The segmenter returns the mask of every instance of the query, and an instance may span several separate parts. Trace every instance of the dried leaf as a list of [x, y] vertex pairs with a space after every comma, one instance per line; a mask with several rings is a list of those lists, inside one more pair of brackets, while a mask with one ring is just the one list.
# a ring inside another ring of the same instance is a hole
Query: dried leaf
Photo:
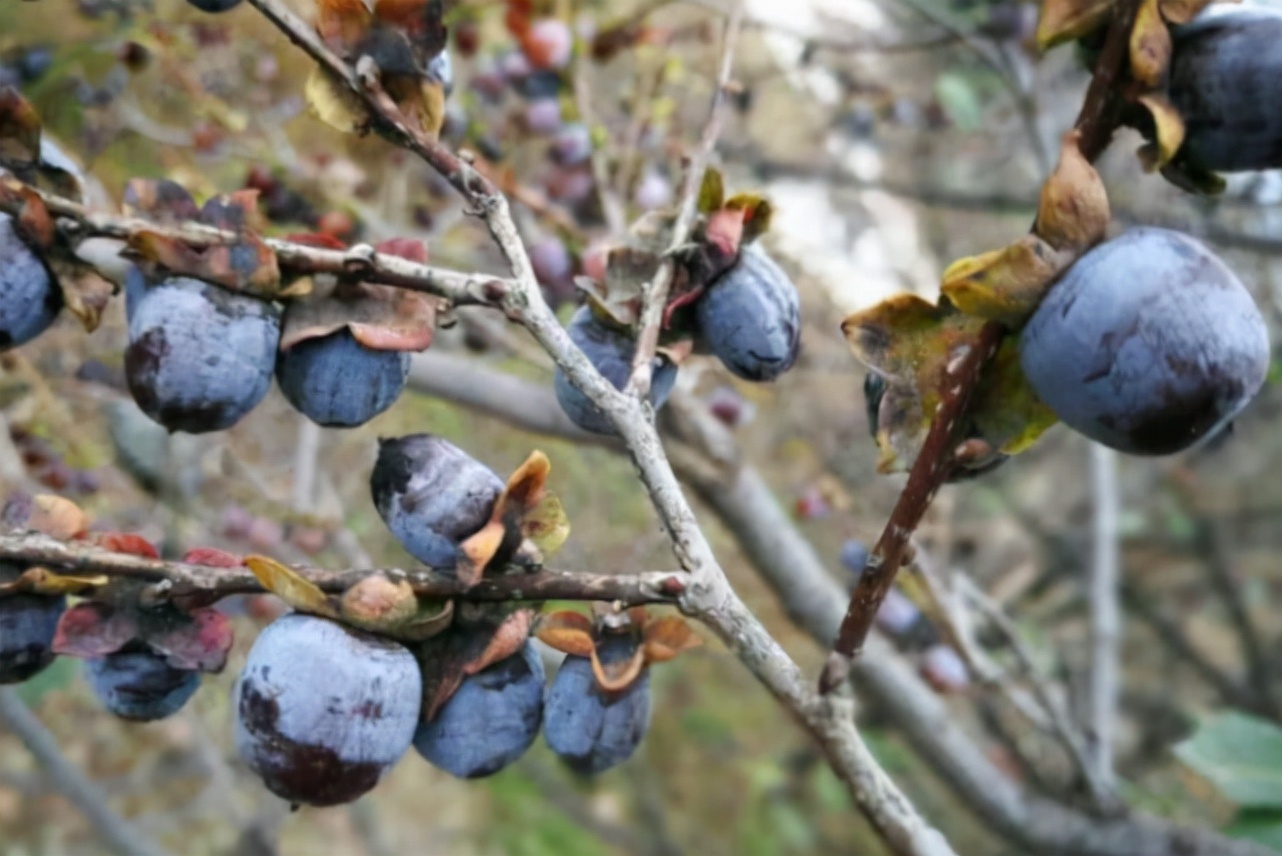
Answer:
[[458, 545], [463, 557], [456, 565], [454, 572], [457, 579], [470, 587], [480, 580], [485, 570], [497, 556], [507, 537], [507, 525], [503, 519], [495, 518]]
[[1215, 0], [1161, 0], [1160, 4], [1162, 15], [1169, 24], [1176, 25], [1186, 24]]
[[697, 210], [703, 214], [709, 214], [723, 207], [725, 198], [724, 180], [721, 172], [712, 166], [704, 170], [697, 202]]
[[362, 39], [371, 22], [372, 17], [365, 0], [317, 0], [316, 5], [317, 14], [316, 30], [329, 48], [340, 55], [347, 56], [349, 50]]
[[86, 332], [94, 332], [98, 327], [111, 299], [118, 290], [115, 284], [105, 278], [90, 265], [60, 253], [48, 257], [46, 261], [61, 290], [65, 307], [81, 324]]
[[1185, 127], [1182, 117], [1166, 96], [1160, 93], [1149, 93], [1139, 97], [1138, 101], [1147, 109], [1153, 122], [1153, 140], [1140, 149], [1139, 156], [1144, 169], [1150, 172], [1163, 169], [1173, 161], [1183, 144], [1185, 135]]
[[234, 633], [229, 617], [215, 608], [200, 608], [187, 613], [174, 609], [167, 618], [167, 626], [150, 632], [145, 625], [142, 629], [142, 639], [154, 650], [165, 657], [168, 664], [177, 669], [215, 673], [222, 672], [234, 641]]
[[33, 168], [39, 163], [41, 146], [41, 125], [39, 117], [32, 105], [12, 86], [0, 87], [0, 165], [16, 172]]
[[99, 547], [117, 552], [149, 558], [158, 559], [159, 553], [153, 544], [145, 538], [135, 533], [109, 532], [95, 533], [92, 541]]
[[403, 87], [392, 87], [391, 94], [405, 116], [413, 123], [417, 123], [427, 135], [433, 138], [438, 137], [446, 118], [446, 100], [443, 82], [435, 80], [416, 78], [413, 86]]
[[417, 611], [417, 599], [411, 586], [403, 580], [393, 582], [384, 574], [380, 573], [367, 576], [344, 592], [340, 598], [339, 611], [344, 621], [354, 626], [376, 632], [394, 628], [413, 617]]
[[57, 573], [47, 568], [37, 566], [25, 569], [16, 579], [0, 585], [0, 595], [28, 592], [53, 595], [82, 595], [103, 587], [110, 582], [110, 578], [104, 575], [64, 574]]
[[1132, 77], [1145, 89], [1157, 88], [1165, 78], [1171, 57], [1172, 45], [1170, 34], [1160, 10], [1160, 0], [1142, 0], [1130, 37], [1129, 47]]
[[528, 638], [534, 612], [528, 609], [519, 609], [513, 612], [486, 612], [465, 622], [456, 620], [448, 630], [422, 642], [413, 648], [420, 665], [423, 679], [423, 702], [421, 717], [423, 721], [431, 721], [467, 676], [475, 674], [491, 664], [516, 653]]
[[681, 653], [700, 646], [703, 642], [686, 621], [679, 617], [671, 616], [648, 622], [644, 625], [643, 644], [647, 661], [651, 663], [665, 662], [673, 659]]
[[545, 614], [539, 617], [534, 634], [541, 641], [553, 648], [564, 653], [584, 657], [590, 657], [595, 648], [592, 621], [582, 613], [566, 610]]
[[1042, 0], [1036, 38], [1037, 47], [1043, 51], [1062, 43], [1080, 38], [1098, 29], [1106, 23], [1117, 0]]
[[369, 116], [361, 100], [330, 73], [314, 65], [304, 86], [304, 96], [310, 110], [320, 120], [331, 127], [345, 133], [363, 135], [369, 128]]
[[395, 26], [402, 30], [414, 44], [422, 62], [429, 61], [446, 48], [448, 32], [444, 24], [444, 8], [441, 0], [376, 0], [373, 13], [376, 20]]
[[592, 649], [591, 658], [593, 673], [599, 687], [607, 692], [617, 692], [627, 689], [640, 675], [646, 664], [645, 650], [639, 644], [630, 658], [606, 664], [601, 662], [595, 645]]
[[20, 188], [19, 193], [24, 199], [23, 205], [17, 217], [16, 224], [21, 235], [27, 244], [36, 249], [46, 251], [53, 247], [56, 236], [56, 232], [53, 220], [43, 200], [35, 190], [24, 185]]
[[271, 296], [279, 292], [281, 277], [275, 254], [258, 236], [248, 232], [240, 233], [233, 244], [217, 244], [201, 249], [194, 248], [184, 242], [159, 233], [143, 229], [129, 236], [128, 247], [148, 266], [158, 267], [167, 273], [189, 276], [236, 291]]
[[737, 194], [726, 201], [725, 208], [729, 210], [742, 211], [744, 216], [741, 241], [745, 244], [754, 242], [768, 231], [774, 214], [774, 209], [768, 199], [758, 194], [743, 193]]
[[364, 283], [353, 283], [323, 292], [315, 292], [306, 298], [292, 301], [286, 312], [280, 346], [283, 352], [304, 341], [329, 335], [346, 327], [361, 345], [374, 350], [421, 352], [428, 348], [433, 340], [438, 301], [431, 296], [393, 287]]
[[58, 654], [90, 659], [101, 658], [120, 650], [137, 635], [138, 628], [136, 622], [130, 617], [107, 604], [95, 601], [88, 601], [74, 606], [65, 611], [59, 620], [51, 647]]
[[1046, 242], [1035, 235], [1026, 235], [1006, 248], [955, 262], [944, 272], [941, 290], [958, 309], [968, 315], [999, 322], [1013, 329], [1018, 329], [1037, 307], [1059, 273], [1071, 263], [1073, 256], [1069, 253], [1058, 253]]
[[1020, 365], [1018, 341], [1015, 337], [1007, 337], [987, 365], [972, 398], [971, 411], [973, 421], [982, 438], [1002, 453], [1009, 455], [1017, 454], [1027, 449], [1048, 429], [1057, 423], [1058, 419], [1052, 410], [1041, 402], [1029, 384]]
[[33, 497], [30, 514], [25, 525], [28, 530], [42, 533], [59, 540], [70, 540], [84, 535], [88, 528], [89, 518], [81, 508], [70, 500], [52, 494], [41, 494]]
[[1035, 233], [1057, 250], [1072, 250], [1078, 255], [1104, 239], [1111, 214], [1106, 190], [1096, 170], [1080, 151], [1080, 131], [1072, 130], [1063, 137], [1058, 165], [1042, 187]]
[[286, 603], [300, 611], [337, 619], [340, 615], [328, 596], [316, 585], [281, 563], [268, 557], [252, 555], [244, 558], [244, 564], [249, 567], [264, 588], [281, 598]]
[[148, 179], [134, 178], [127, 182], [123, 196], [122, 209], [127, 215], [145, 218], [154, 222], [167, 224], [198, 219], [200, 210], [187, 190], [176, 182], [165, 179]]
[[234, 568], [244, 566], [244, 560], [240, 557], [225, 551], [216, 548], [202, 547], [188, 549], [182, 559], [182, 563], [219, 568]]
[[521, 519], [521, 535], [529, 540], [546, 556], [552, 555], [562, 547], [569, 536], [571, 528], [568, 518], [558, 497], [550, 492], [545, 492], [543, 496], [532, 506], [526, 510]]

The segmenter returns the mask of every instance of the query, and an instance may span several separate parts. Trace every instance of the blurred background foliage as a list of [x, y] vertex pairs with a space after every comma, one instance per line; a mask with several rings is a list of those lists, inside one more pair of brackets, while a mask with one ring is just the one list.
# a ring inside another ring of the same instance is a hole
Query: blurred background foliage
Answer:
[[[876, 475], [860, 390], [861, 376], [837, 330], [843, 314], [905, 288], [930, 296], [949, 260], [1001, 245], [1026, 229], [1057, 135], [1071, 123], [1085, 80], [1069, 49], [1039, 60], [1028, 45], [1032, 6], [1003, 0], [788, 3], [753, 2], [735, 66], [739, 91], [720, 146], [731, 187], [763, 188], [781, 210], [771, 244], [796, 276], [803, 298], [803, 354], [798, 369], [770, 388], [735, 387], [756, 414], [736, 432], [800, 527], [841, 576], [838, 553], [845, 539], [875, 540], [899, 485]], [[126, 725], [100, 711], [67, 658], [18, 691], [115, 808], [176, 854], [796, 854], [884, 852], [820, 757], [740, 665], [714, 643], [655, 673], [655, 726], [635, 760], [592, 781], [575, 779], [540, 742], [518, 765], [484, 782], [456, 782], [410, 754], [370, 796], [348, 809], [289, 811], [238, 763], [230, 744], [229, 689], [254, 633], [274, 608], [257, 600], [235, 605], [242, 628], [231, 664], [171, 721]], [[670, 551], [628, 462], [608, 451], [521, 433], [492, 418], [413, 393], [362, 429], [323, 434], [313, 492], [294, 501], [301, 422], [277, 393], [225, 435], [164, 438], [116, 386], [124, 340], [123, 308], [90, 337], [64, 317], [46, 337], [0, 361], [0, 412], [32, 469], [116, 530], [138, 530], [174, 548], [202, 544], [341, 566], [364, 550], [380, 564], [408, 561], [377, 520], [366, 487], [378, 437], [428, 429], [462, 445], [498, 472], [510, 472], [534, 446], [546, 451], [575, 532], [557, 564], [568, 570], [621, 571], [672, 567]], [[92, 172], [94, 202], [111, 205], [130, 176], [175, 178], [200, 196], [241, 187], [264, 168], [284, 187], [282, 233], [321, 222], [351, 240], [410, 234], [427, 238], [433, 263], [471, 270], [502, 270], [482, 228], [430, 171], [378, 140], [343, 137], [308, 115], [301, 94], [309, 63], [247, 7], [212, 18], [176, 0], [0, 0], [0, 65], [36, 105], [49, 131]], [[1279, 533], [1282, 398], [1273, 379], [1223, 443], [1175, 459], [1122, 461], [1126, 625], [1119, 761], [1129, 803], [1191, 823], [1223, 825], [1276, 844], [1282, 784], [1266, 777], [1254, 796], [1227, 789], [1217, 771], [1282, 756], [1278, 738]], [[992, 476], [945, 491], [920, 534], [937, 564], [963, 568], [1010, 614], [1049, 678], [1078, 699], [1087, 665], [1085, 576], [1091, 503], [1084, 441], [1061, 428]], [[644, 20], [643, 39], [584, 73], [630, 221], [679, 183], [680, 152], [697, 140], [716, 68], [718, 2], [557, 2], [544, 11], [598, 28]], [[472, 55], [453, 47], [458, 78], [447, 137], [482, 154], [523, 201], [516, 213], [529, 241], [562, 240], [580, 271], [595, 244], [609, 237], [593, 200], [576, 199], [545, 155], [547, 139], [526, 129], [519, 97], [485, 95], [485, 79], [513, 48], [500, 3], [462, 0], [450, 6], [454, 25], [477, 36]], [[1277, 331], [1282, 187], [1275, 174], [1236, 180], [1223, 200], [1193, 200], [1142, 174], [1132, 154], [1139, 138], [1125, 134], [1101, 164], [1119, 222], [1162, 222], [1208, 239], [1250, 287]], [[0, 855], [97, 854], [103, 845], [12, 736], [0, 731]], [[1028, 787], [1061, 794], [1069, 772], [1061, 748], [1010, 714], [991, 689], [967, 688], [950, 702], [993, 758]], [[862, 711], [876, 755], [963, 854], [1016, 853], [966, 811], [884, 716]], [[467, 316], [434, 345], [545, 384], [551, 372], [529, 343], [486, 316]], [[822, 652], [783, 612], [725, 532], [705, 515], [715, 546], [748, 603], [811, 674]], [[681, 381], [696, 396], [733, 384], [717, 368], [696, 364]], [[159, 484], [140, 484], [140, 460], [162, 448]], [[579, 104], [568, 85], [560, 94], [567, 115]], [[550, 297], [568, 296], [564, 282], [548, 284]]]

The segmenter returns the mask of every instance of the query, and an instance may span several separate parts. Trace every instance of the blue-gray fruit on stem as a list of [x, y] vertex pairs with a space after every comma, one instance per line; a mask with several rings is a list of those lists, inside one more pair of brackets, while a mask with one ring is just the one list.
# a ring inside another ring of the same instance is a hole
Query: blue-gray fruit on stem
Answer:
[[1022, 368], [1036, 393], [1066, 424], [1090, 438], [1120, 451], [1141, 455], [1166, 455], [1186, 448], [1221, 428], [1250, 402], [1263, 383], [1270, 361], [1269, 332], [1253, 300], [1234, 274], [1201, 243], [1176, 231], [1138, 227], [1094, 248], [1075, 263], [1051, 289], [1023, 331], [1020, 343]]
[[373, 500], [381, 518], [404, 548], [418, 560], [434, 568], [447, 572], [463, 557], [458, 545], [489, 522], [494, 506], [505, 485], [494, 472], [458, 447], [442, 438], [426, 433], [380, 439], [378, 456], [370, 481]]
[[279, 355], [276, 365], [276, 378], [283, 394], [294, 407], [314, 422], [327, 427], [353, 427], [363, 424], [384, 411], [395, 402], [404, 388], [410, 367], [410, 355], [405, 352], [370, 349], [358, 342], [346, 327], [326, 335], [301, 341]]
[[[624, 689], [614, 692], [603, 690], [595, 679], [590, 658], [571, 655], [565, 658], [547, 693], [544, 709], [544, 734], [549, 747], [575, 771], [586, 774], [600, 773], [625, 761], [632, 756], [650, 727], [651, 701], [648, 668], [644, 668], [636, 680]], [[607, 634], [597, 645], [598, 658], [606, 666], [632, 658], [638, 642], [629, 634]]]
[[541, 657], [528, 640], [520, 651], [466, 678], [433, 720], [420, 725], [414, 739], [415, 748], [431, 764], [459, 778], [478, 778], [494, 774], [519, 758], [535, 740], [542, 722], [545, 675]]
[[0, 352], [21, 345], [35, 338], [50, 326], [63, 306], [62, 292], [43, 263], [16, 233], [11, 216], [0, 213]]
[[418, 666], [410, 652], [395, 642], [355, 630], [324, 618], [292, 613], [275, 620], [255, 640], [233, 694], [235, 744], [240, 755], [263, 780], [269, 790], [292, 803], [325, 806], [351, 802], [372, 789], [410, 747], [419, 716], [422, 687]]
[[101, 658], [84, 660], [85, 679], [95, 695], [108, 711], [122, 718], [133, 721], [151, 721], [167, 717], [178, 711], [192, 696], [201, 684], [199, 672], [174, 668], [163, 657], [142, 646], [128, 648]]
[[187, 277], [173, 277], [148, 288], [139, 272], [132, 270], [126, 280], [129, 341], [125, 356], [126, 377], [133, 399], [148, 416], [171, 431], [200, 433], [230, 428], [258, 404], [269, 389], [280, 337], [280, 310], [272, 304]]
[[66, 597], [35, 594], [17, 594], [0, 599], [0, 684], [18, 683], [27, 680], [48, 666], [55, 657], [51, 647], [59, 619], [66, 608]]
[[793, 366], [798, 354], [801, 330], [799, 298], [795, 286], [787, 275], [756, 243], [743, 247], [735, 264], [712, 283], [696, 303], [696, 316], [702, 344], [714, 353], [733, 374], [750, 381], [772, 381]]
[[1187, 26], [1173, 29], [1173, 52], [1170, 66], [1169, 97], [1185, 122], [1185, 139], [1180, 154], [1204, 169], [1226, 172], [1282, 168], [1282, 112], [1277, 106], [1282, 90], [1282, 9], [1258, 5], [1234, 7], [1201, 15]]
[[[567, 328], [571, 340], [581, 349], [603, 377], [617, 389], [622, 389], [630, 378], [636, 343], [628, 334], [611, 328], [599, 321], [586, 305], [576, 311]], [[614, 428], [604, 413], [573, 385], [559, 368], [555, 373], [554, 388], [560, 406], [575, 424], [587, 431], [604, 434], [615, 433]], [[656, 410], [664, 405], [676, 380], [677, 366], [661, 355], [654, 360], [649, 401]]]

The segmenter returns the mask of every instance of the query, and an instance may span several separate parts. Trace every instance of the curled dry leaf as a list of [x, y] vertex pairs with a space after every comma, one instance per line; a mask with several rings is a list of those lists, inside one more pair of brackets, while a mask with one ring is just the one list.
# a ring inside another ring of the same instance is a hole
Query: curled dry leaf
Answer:
[[58, 573], [46, 568], [37, 566], [26, 569], [14, 579], [0, 584], [0, 596], [22, 593], [31, 593], [53, 595], [79, 595], [94, 591], [110, 583], [110, 578], [104, 575], [89, 575], [79, 574], [67, 575]]
[[[1185, 127], [1182, 117], [1164, 94], [1155, 91], [1139, 96], [1138, 101], [1148, 113], [1152, 123], [1150, 136], [1151, 140], [1140, 149], [1138, 154], [1145, 171], [1163, 170], [1174, 161], [1184, 141]], [[1204, 169], [1197, 172], [1205, 173]]]
[[319, 587], [282, 563], [265, 556], [252, 555], [244, 558], [244, 563], [265, 588], [299, 611], [336, 619], [340, 613], [331, 600]]
[[466, 621], [457, 620], [445, 631], [414, 646], [412, 650], [420, 664], [423, 681], [423, 700], [421, 719], [430, 722], [467, 677], [519, 651], [529, 637], [535, 614], [534, 610], [523, 608], [506, 613], [501, 607], [472, 613]]
[[1132, 78], [1146, 89], [1156, 88], [1164, 81], [1170, 62], [1172, 50], [1171, 36], [1161, 13], [1160, 0], [1143, 0], [1130, 35], [1129, 48]]
[[1044, 51], [1059, 44], [1080, 38], [1093, 32], [1105, 24], [1118, 0], [1042, 0], [1036, 37], [1038, 49]]
[[645, 649], [638, 641], [632, 638], [631, 642], [636, 646], [629, 658], [605, 663], [600, 660], [595, 644], [592, 650], [591, 659], [593, 673], [599, 687], [606, 692], [617, 692], [627, 689], [641, 674], [647, 664]]
[[12, 86], [0, 87], [0, 165], [16, 172], [36, 167], [40, 160], [41, 124], [38, 115], [30, 103]]
[[1056, 277], [1072, 260], [1071, 254], [1058, 252], [1037, 235], [1026, 235], [1004, 249], [956, 261], [944, 271], [941, 291], [965, 315], [999, 322], [1015, 330], [1022, 325], [1036, 308]]
[[122, 209], [127, 215], [142, 217], [155, 222], [170, 224], [198, 219], [201, 211], [188, 191], [182, 185], [167, 179], [147, 179], [135, 178], [127, 181], [122, 200]]
[[540, 615], [533, 634], [541, 641], [558, 651], [575, 656], [590, 657], [595, 649], [595, 642], [593, 636], [593, 622], [586, 616], [576, 611], [565, 610]]
[[78, 259], [60, 253], [47, 257], [46, 262], [61, 290], [65, 307], [82, 325], [86, 332], [94, 332], [98, 327], [111, 298], [119, 289], [90, 265]]
[[685, 620], [674, 615], [645, 622], [643, 634], [643, 642], [647, 661], [651, 663], [665, 662], [673, 659], [683, 652], [700, 646], [702, 641]]
[[364, 37], [373, 17], [365, 0], [316, 0], [316, 31], [331, 50], [345, 56]]
[[280, 348], [285, 351], [304, 341], [325, 336], [346, 327], [360, 344], [373, 350], [406, 351], [419, 352], [428, 349], [433, 339], [438, 301], [430, 296], [388, 286], [363, 283], [342, 283], [323, 287], [315, 287], [309, 296], [291, 303], [285, 318]]
[[138, 634], [138, 625], [131, 616], [105, 603], [94, 601], [88, 601], [73, 606], [65, 611], [59, 620], [52, 644], [52, 650], [59, 654], [90, 659], [101, 658], [120, 650]]
[[1034, 232], [1057, 250], [1074, 252], [1074, 258], [1104, 239], [1111, 214], [1106, 189], [1096, 170], [1080, 151], [1080, 131], [1072, 130], [1063, 137], [1060, 156], [1055, 169], [1044, 184], [1040, 194], [1038, 215]]
[[44, 534], [59, 540], [69, 540], [83, 536], [88, 529], [89, 519], [86, 513], [72, 501], [52, 494], [41, 494], [33, 497], [28, 516], [23, 525], [26, 529]]
[[170, 607], [163, 625], [149, 627], [146, 622], [142, 623], [142, 639], [157, 653], [163, 655], [170, 666], [178, 669], [211, 673], [222, 672], [234, 640], [234, 634], [229, 617], [215, 608], [202, 608], [186, 612]]

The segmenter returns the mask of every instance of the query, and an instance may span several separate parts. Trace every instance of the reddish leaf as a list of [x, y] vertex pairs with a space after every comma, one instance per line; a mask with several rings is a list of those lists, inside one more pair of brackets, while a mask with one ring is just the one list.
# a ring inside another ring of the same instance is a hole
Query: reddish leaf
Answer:
[[187, 550], [182, 559], [183, 563], [220, 568], [232, 568], [244, 566], [243, 558], [216, 548], [202, 547], [197, 547]]
[[318, 33], [330, 49], [346, 56], [348, 49], [355, 45], [364, 35], [371, 21], [371, 16], [364, 0], [316, 0], [317, 14], [316, 28]]
[[34, 109], [21, 95], [14, 86], [0, 87], [0, 163], [16, 170], [33, 167], [39, 162], [41, 126], [39, 118]]
[[287, 350], [304, 341], [325, 336], [346, 327], [358, 342], [372, 350], [421, 351], [429, 347], [433, 338], [438, 301], [431, 296], [393, 287], [361, 283], [344, 283], [323, 291], [318, 289], [305, 299], [293, 301], [286, 314], [280, 349]]
[[520, 609], [510, 613], [495, 611], [472, 616], [467, 622], [457, 621], [446, 631], [415, 646], [414, 650], [422, 671], [423, 683], [423, 704], [421, 716], [423, 721], [431, 721], [467, 676], [477, 673], [487, 666], [519, 651], [528, 637], [534, 614], [533, 610]]
[[107, 532], [96, 533], [92, 542], [107, 550], [150, 558], [159, 558], [159, 553], [153, 544], [142, 536], [135, 533]]
[[60, 618], [52, 644], [52, 650], [59, 654], [91, 659], [101, 658], [120, 650], [137, 635], [138, 629], [136, 622], [130, 617], [107, 604], [95, 601], [89, 601], [72, 606]]
[[165, 223], [196, 219], [199, 215], [199, 210], [188, 191], [177, 183], [166, 179], [148, 179], [134, 178], [126, 184], [122, 204], [125, 213], [134, 216], [142, 216], [149, 220]]
[[178, 669], [216, 673], [222, 671], [234, 640], [234, 635], [229, 617], [215, 608], [201, 608], [185, 614], [174, 609], [178, 616], [168, 627], [145, 633], [144, 640], [158, 653], [164, 655], [169, 665]]
[[374, 247], [377, 252], [395, 256], [424, 265], [428, 260], [428, 253], [426, 245], [422, 240], [402, 237], [385, 239]]
[[83, 510], [73, 502], [62, 497], [49, 494], [42, 494], [33, 497], [29, 515], [25, 522], [25, 527], [29, 530], [39, 532], [60, 540], [68, 540], [82, 536], [88, 529], [89, 519]]
[[313, 233], [291, 233], [283, 239], [289, 242], [322, 249], [329, 249], [341, 251], [346, 249], [346, 245], [332, 234], [325, 232], [317, 232]]
[[17, 220], [18, 231], [29, 245], [40, 250], [48, 250], [54, 245], [56, 234], [53, 220], [43, 200], [35, 190], [25, 186], [18, 192], [25, 198]]

